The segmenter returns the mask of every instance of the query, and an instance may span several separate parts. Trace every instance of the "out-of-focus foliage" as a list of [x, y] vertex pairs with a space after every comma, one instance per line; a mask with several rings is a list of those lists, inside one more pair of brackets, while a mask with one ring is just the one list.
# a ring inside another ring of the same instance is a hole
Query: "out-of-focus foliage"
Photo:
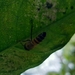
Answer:
[[[65, 1], [59, 0], [25, 0], [0, 0], [0, 51], [3, 51], [1, 52], [0, 53], [0, 74], [3, 75], [18, 75], [25, 70], [31, 67], [35, 66], [39, 64], [44, 60], [52, 53], [58, 49], [62, 48], [69, 40], [74, 33], [75, 31], [75, 7], [75, 0], [68, 0], [70, 1], [64, 0]], [[45, 39], [38, 45], [30, 51], [29, 52], [25, 51], [24, 47], [20, 44], [20, 40], [21, 41], [24, 39], [29, 39], [31, 35], [30, 34], [31, 24], [33, 24], [33, 38], [34, 38], [39, 34], [44, 31], [48, 34], [47, 35]], [[9, 47], [11, 48], [8, 48]]]
[[48, 75], [58, 75], [60, 74], [55, 72], [52, 72], [48, 73]]

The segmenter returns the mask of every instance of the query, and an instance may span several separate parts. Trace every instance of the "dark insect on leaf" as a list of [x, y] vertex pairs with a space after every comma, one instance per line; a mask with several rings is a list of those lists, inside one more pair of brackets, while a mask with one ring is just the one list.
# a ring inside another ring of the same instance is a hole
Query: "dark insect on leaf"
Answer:
[[74, 7], [72, 6], [69, 8], [74, 9]]
[[37, 8], [38, 11], [40, 11], [40, 8]]
[[63, 14], [66, 14], [66, 11], [64, 11]]
[[24, 44], [24, 48], [29, 51], [30, 50], [33, 48], [35, 47], [33, 46], [35, 46], [41, 42], [46, 36], [46, 32], [42, 32], [42, 33], [38, 35], [35, 39], [28, 41]]
[[46, 2], [46, 6], [49, 10], [53, 5], [54, 4], [47, 2]]

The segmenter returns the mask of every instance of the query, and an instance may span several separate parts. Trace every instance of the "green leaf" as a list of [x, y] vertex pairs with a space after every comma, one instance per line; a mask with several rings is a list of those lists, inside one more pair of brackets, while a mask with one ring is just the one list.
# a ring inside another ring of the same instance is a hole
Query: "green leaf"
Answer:
[[[73, 0], [68, 0], [70, 1], [64, 0], [65, 1], [60, 0], [56, 0], [48, 1], [48, 4], [52, 4], [52, 7], [49, 7], [46, 2], [45, 0], [12, 0], [14, 1], [8, 0], [1, 0], [0, 3], [0, 74], [3, 75], [18, 75], [22, 72], [27, 69], [35, 66], [40, 64], [41, 63], [52, 53], [57, 50], [61, 48], [68, 42], [71, 37], [75, 32], [75, 13], [75, 1]], [[25, 39], [25, 40], [30, 38], [31, 30], [31, 25], [33, 25], [33, 39], [37, 37], [41, 32], [46, 32], [46, 36], [44, 40], [37, 45], [31, 50], [30, 51], [26, 51], [20, 42]]]

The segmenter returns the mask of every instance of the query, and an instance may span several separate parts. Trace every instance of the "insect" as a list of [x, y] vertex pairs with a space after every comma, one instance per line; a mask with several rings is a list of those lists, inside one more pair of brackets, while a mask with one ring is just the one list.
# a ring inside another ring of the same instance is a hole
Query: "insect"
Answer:
[[46, 6], [48, 9], [52, 8], [53, 4], [48, 2], [46, 2]]
[[43, 33], [40, 33], [37, 37], [32, 40], [27, 41], [24, 45], [24, 48], [27, 50], [31, 50], [31, 49], [35, 47], [33, 46], [35, 46], [41, 42], [46, 36], [46, 32], [41, 32]]

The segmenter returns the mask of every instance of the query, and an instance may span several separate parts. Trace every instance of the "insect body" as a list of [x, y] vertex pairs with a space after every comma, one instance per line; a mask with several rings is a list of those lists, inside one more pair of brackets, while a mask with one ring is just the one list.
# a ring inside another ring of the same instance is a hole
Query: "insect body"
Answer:
[[24, 48], [27, 50], [31, 50], [32, 48], [38, 44], [45, 38], [46, 34], [46, 32], [43, 32], [40, 34], [34, 39], [30, 41], [28, 41], [24, 44]]

